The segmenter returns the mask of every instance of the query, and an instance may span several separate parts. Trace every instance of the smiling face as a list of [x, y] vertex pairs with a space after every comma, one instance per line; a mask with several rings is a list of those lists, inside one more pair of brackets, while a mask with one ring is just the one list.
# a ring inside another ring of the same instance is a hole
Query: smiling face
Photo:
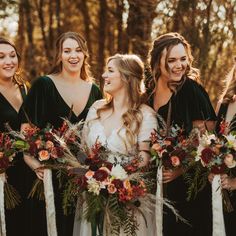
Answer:
[[109, 94], [113, 96], [118, 92], [119, 92], [125, 88], [124, 83], [125, 85], [125, 83], [122, 78], [117, 66], [116, 67], [115, 59], [111, 59], [107, 64], [107, 68], [103, 75], [102, 76], [105, 82], [104, 87], [104, 91]]
[[62, 63], [62, 70], [64, 70], [68, 72], [69, 73], [76, 73], [80, 72], [84, 62], [84, 54], [81, 49], [77, 41], [73, 39], [69, 38], [63, 42], [62, 47], [61, 61]]
[[5, 44], [0, 44], [0, 78], [5, 79], [9, 79], [13, 77], [18, 67], [18, 58], [15, 50], [11, 45]]
[[172, 80], [173, 81], [180, 81], [183, 75], [185, 74], [188, 63], [188, 59], [185, 47], [181, 43], [172, 47], [169, 52], [169, 56], [166, 48], [163, 50], [160, 62], [160, 69], [161, 73], [160, 78], [165, 80], [168, 81]]

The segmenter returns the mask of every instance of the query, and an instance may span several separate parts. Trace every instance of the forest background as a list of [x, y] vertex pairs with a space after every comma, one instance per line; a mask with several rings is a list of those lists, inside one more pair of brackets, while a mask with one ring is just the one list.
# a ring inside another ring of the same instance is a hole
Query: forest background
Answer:
[[176, 31], [183, 35], [191, 44], [195, 60], [193, 65], [200, 69], [202, 82], [210, 96], [214, 106], [222, 90], [222, 83], [233, 64], [233, 59], [236, 54], [236, 0], [0, 0], [0, 35], [11, 38], [16, 44], [22, 58], [21, 66], [25, 77], [30, 82], [42, 74], [47, 74], [51, 65], [53, 52], [53, 47], [56, 37], [63, 32], [74, 31], [81, 33], [86, 39], [90, 54], [90, 64], [93, 75], [99, 85], [104, 85], [101, 76], [106, 62], [106, 58], [116, 53], [134, 53], [140, 55], [144, 62], [148, 63], [148, 54], [152, 40], [163, 33]]

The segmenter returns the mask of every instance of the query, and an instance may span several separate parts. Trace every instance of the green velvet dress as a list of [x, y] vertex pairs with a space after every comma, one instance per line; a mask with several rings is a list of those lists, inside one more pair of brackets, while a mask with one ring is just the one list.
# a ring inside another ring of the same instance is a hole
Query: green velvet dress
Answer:
[[[25, 183], [26, 177], [25, 172], [28, 168], [24, 162], [22, 153], [18, 153], [15, 157], [12, 163], [12, 166], [8, 168], [6, 172], [7, 178], [7, 182], [15, 188], [19, 194], [21, 198], [21, 204], [15, 207], [14, 209], [10, 210], [5, 209], [6, 224], [7, 236], [24, 235], [26, 232], [27, 222], [25, 219], [27, 198], [26, 193], [26, 188]], [[13, 107], [5, 97], [0, 93], [0, 132], [6, 132], [5, 123], [8, 123], [13, 130], [20, 130], [20, 125], [19, 114]], [[23, 84], [19, 86], [23, 101], [26, 95]]]
[[[70, 122], [75, 123], [84, 120], [91, 105], [97, 100], [102, 98], [102, 94], [97, 86], [93, 84], [91, 89], [88, 101], [82, 112], [77, 116], [72, 112], [71, 114], [71, 109], [64, 100], [58, 91], [53, 81], [48, 76], [44, 76], [37, 79], [33, 84], [30, 90], [23, 107], [31, 122], [41, 128], [45, 127], [49, 123], [56, 128], [61, 127], [64, 118], [68, 118], [70, 115]], [[53, 172], [53, 185], [55, 198], [56, 220], [58, 236], [71, 236], [73, 230], [74, 214], [70, 214], [66, 216], [63, 214], [62, 203], [62, 195], [63, 189], [58, 187], [58, 180]], [[46, 216], [45, 209], [45, 203], [31, 198], [30, 203], [30, 209], [29, 213], [30, 218], [29, 227], [29, 235], [40, 236], [47, 236]], [[36, 177], [32, 170], [28, 179], [28, 185], [31, 186]], [[22, 111], [22, 122], [28, 122]]]
[[[187, 186], [184, 181], [182, 175], [174, 180], [166, 184], [165, 189], [167, 198], [175, 203], [174, 206], [179, 212], [181, 216], [188, 220], [191, 225], [190, 226], [179, 221], [177, 222], [173, 213], [168, 209], [164, 208], [163, 221], [163, 231], [165, 236], [174, 236], [178, 235], [187, 236], [211, 236], [212, 225], [211, 206], [211, 191], [210, 184], [202, 191], [198, 194], [196, 199], [189, 202], [186, 201], [187, 193]], [[191, 79], [187, 79], [177, 93], [172, 95], [172, 96], [168, 103], [159, 108], [158, 114], [162, 116], [166, 122], [167, 119], [169, 103], [171, 102], [171, 123], [184, 128], [186, 132], [190, 132], [193, 127], [192, 122], [196, 120], [216, 120], [215, 112], [210, 102], [209, 97], [204, 88]], [[153, 96], [151, 96], [149, 100], [149, 104], [152, 108], [154, 104]]]
[[[226, 233], [227, 236], [235, 236], [236, 234], [236, 190], [233, 191], [229, 193], [229, 194], [232, 205], [234, 209], [233, 211], [229, 213], [225, 211], [224, 214], [225, 225]], [[220, 130], [220, 123], [224, 118], [225, 120], [228, 108], [228, 105], [230, 104], [221, 104], [218, 114], [217, 121], [216, 130], [217, 134]], [[231, 125], [231, 131], [236, 131], [236, 113], [230, 123]], [[231, 169], [231, 174], [234, 177], [236, 177], [236, 167]]]

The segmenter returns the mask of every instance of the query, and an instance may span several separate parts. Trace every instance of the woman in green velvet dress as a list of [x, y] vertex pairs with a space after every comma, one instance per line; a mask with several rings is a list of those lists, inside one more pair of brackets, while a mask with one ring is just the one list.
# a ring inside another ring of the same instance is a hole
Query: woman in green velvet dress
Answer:
[[[85, 119], [89, 108], [95, 101], [102, 98], [102, 94], [96, 85], [91, 82], [87, 60], [88, 56], [88, 52], [85, 40], [79, 34], [72, 32], [68, 32], [60, 35], [56, 42], [56, 52], [54, 61], [54, 65], [49, 75], [38, 78], [33, 84], [31, 88], [24, 104], [24, 110], [31, 122], [41, 128], [45, 127], [48, 122], [56, 128], [60, 127], [63, 122], [63, 118], [70, 118], [71, 123], [75, 123]], [[63, 187], [59, 189], [58, 181], [53, 174], [53, 180], [55, 200], [57, 230], [58, 236], [68, 236], [72, 235], [73, 228], [74, 214], [64, 215], [62, 207], [62, 197]], [[31, 199], [31, 210], [30, 214], [33, 222], [28, 226], [31, 227], [31, 235], [38, 236], [46, 236], [46, 220], [44, 203], [37, 201]], [[43, 179], [43, 170], [37, 169], [41, 165], [35, 158], [29, 157], [25, 157], [26, 163], [34, 170], [38, 178]], [[32, 175], [30, 178], [31, 184], [34, 176], [32, 170]], [[23, 124], [22, 126], [23, 130], [28, 124]], [[24, 117], [24, 122], [28, 122]]]
[[[214, 121], [216, 117], [207, 93], [202, 86], [198, 83], [199, 77], [198, 70], [192, 67], [193, 58], [191, 54], [190, 46], [184, 38], [177, 33], [170, 33], [159, 36], [154, 42], [150, 54], [150, 63], [153, 76], [147, 84], [149, 93], [149, 105], [169, 124], [176, 124], [180, 127], [183, 127], [188, 134], [194, 127], [198, 127], [204, 133], [206, 126], [211, 131], [214, 127]], [[206, 236], [211, 235], [211, 202], [210, 185], [201, 192], [198, 195], [194, 201], [187, 202], [187, 186], [183, 179], [183, 170], [180, 168], [172, 171], [168, 170], [163, 170], [163, 182], [166, 186], [166, 197], [170, 200], [174, 202], [174, 205], [179, 212], [181, 216], [188, 220], [191, 226], [180, 221], [176, 221], [174, 214], [164, 207], [163, 220], [163, 232], [165, 236], [179, 235], [186, 236], [197, 236], [202, 235]]]
[[[7, 131], [5, 126], [6, 122], [13, 130], [20, 130], [19, 110], [26, 95], [26, 87], [23, 80], [17, 71], [19, 66], [20, 61], [20, 57], [15, 47], [11, 42], [4, 38], [0, 38], [0, 132], [5, 132]], [[11, 168], [10, 166], [6, 172], [7, 182], [15, 188], [20, 195], [21, 199], [21, 204], [17, 206], [13, 209], [5, 209], [5, 213], [6, 225], [7, 236], [26, 235], [26, 227], [27, 223], [25, 217], [21, 217], [25, 215], [26, 200], [25, 177], [25, 171], [27, 167], [24, 162], [22, 153], [15, 155]]]

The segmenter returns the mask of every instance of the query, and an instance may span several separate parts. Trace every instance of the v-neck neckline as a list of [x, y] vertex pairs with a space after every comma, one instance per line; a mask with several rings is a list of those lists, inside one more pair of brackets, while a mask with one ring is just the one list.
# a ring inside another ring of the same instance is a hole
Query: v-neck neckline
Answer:
[[73, 109], [71, 111], [71, 107], [68, 104], [64, 99], [58, 90], [53, 80], [49, 76], [45, 76], [50, 80], [59, 96], [63, 102], [72, 113], [75, 117], [79, 118], [84, 112], [88, 105], [92, 92], [93, 84], [91, 86], [88, 98], [86, 104], [83, 109], [78, 115], [76, 114], [75, 113]]
[[20, 105], [18, 112], [15, 108], [7, 98], [0, 92], [0, 94], [4, 100], [8, 103], [9, 107], [17, 114], [19, 114], [20, 110], [23, 103], [23, 99], [24, 100], [22, 95], [21, 90], [18, 84], [18, 87], [20, 91], [20, 93], [22, 100], [21, 106]]
[[112, 136], [114, 132], [122, 129], [122, 127], [118, 128], [114, 128], [108, 136], [105, 131], [105, 127], [102, 122], [98, 119], [98, 122], [103, 131], [104, 137], [107, 139], [105, 140], [109, 140]]

